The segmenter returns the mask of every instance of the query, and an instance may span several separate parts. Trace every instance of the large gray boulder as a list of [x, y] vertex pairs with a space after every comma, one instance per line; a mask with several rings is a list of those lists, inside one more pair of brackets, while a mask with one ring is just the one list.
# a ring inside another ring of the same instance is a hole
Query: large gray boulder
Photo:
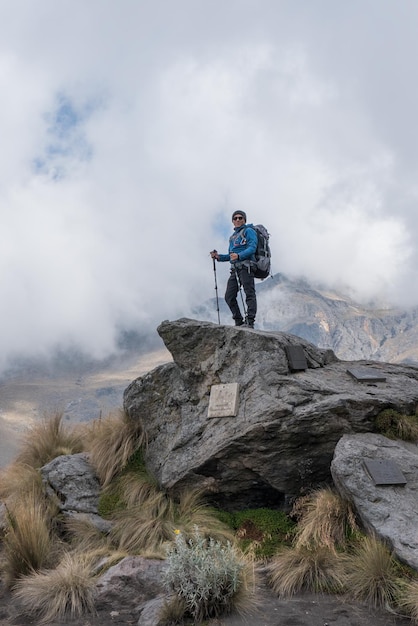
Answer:
[[[375, 534], [390, 545], [400, 559], [414, 568], [418, 570], [418, 535], [417, 531], [418, 509], [418, 446], [390, 440], [383, 435], [370, 434], [346, 435], [337, 443], [331, 467], [334, 482], [341, 495], [353, 503], [355, 509], [366, 529]], [[387, 484], [376, 485], [365, 464], [369, 460], [390, 463], [390, 468], [398, 469], [406, 480], [406, 485]]]
[[[124, 408], [132, 419], [141, 421], [149, 439], [145, 462], [162, 487], [173, 493], [189, 485], [210, 489], [213, 501], [224, 508], [236, 509], [260, 506], [287, 508], [292, 500], [309, 488], [331, 481], [330, 466], [336, 444], [344, 434], [373, 431], [375, 415], [389, 406], [407, 412], [414, 411], [418, 400], [418, 369], [411, 367], [372, 362], [344, 362], [337, 359], [333, 352], [320, 349], [296, 336], [277, 332], [264, 332], [184, 319], [171, 322], [162, 322], [158, 331], [174, 360], [133, 381], [124, 394]], [[239, 383], [239, 402], [237, 415], [233, 417], [208, 418], [208, 409], [211, 386], [226, 383]], [[370, 366], [377, 374], [386, 378], [386, 382], [360, 383], [346, 372], [350, 366]], [[288, 346], [301, 346], [307, 362], [307, 371], [291, 371], [287, 354]]]

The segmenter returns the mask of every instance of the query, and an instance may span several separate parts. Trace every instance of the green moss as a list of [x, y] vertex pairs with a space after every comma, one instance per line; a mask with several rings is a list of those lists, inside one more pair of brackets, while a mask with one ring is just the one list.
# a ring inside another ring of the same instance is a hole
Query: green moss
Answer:
[[130, 472], [145, 473], [146, 471], [144, 458], [143, 449], [139, 448], [130, 458], [122, 473], [124, 474]]
[[275, 533], [280, 535], [283, 540], [289, 533], [294, 526], [294, 524], [286, 514], [282, 511], [273, 510], [266, 508], [260, 508], [241, 511], [235, 513], [235, 523], [237, 528], [247, 521], [252, 521], [261, 531], [268, 533]]
[[244, 551], [250, 551], [254, 553], [255, 558], [260, 559], [268, 558], [274, 555], [279, 547], [285, 544], [289, 544], [296, 524], [283, 512], [266, 508], [244, 510], [233, 513], [222, 511], [217, 511], [217, 517], [230, 528], [234, 530], [241, 547]]
[[235, 524], [235, 515], [236, 514], [225, 511], [216, 509], [212, 509], [217, 518], [224, 524], [229, 528], [234, 530], [236, 529]]

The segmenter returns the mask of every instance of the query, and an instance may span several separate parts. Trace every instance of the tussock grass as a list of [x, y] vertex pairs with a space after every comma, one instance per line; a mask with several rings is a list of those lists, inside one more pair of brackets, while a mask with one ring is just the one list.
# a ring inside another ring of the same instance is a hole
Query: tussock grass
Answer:
[[187, 611], [187, 605], [185, 599], [173, 593], [167, 597], [161, 610], [159, 616], [159, 623], [165, 625], [180, 624], [184, 623], [184, 617]]
[[406, 611], [411, 618], [414, 623], [418, 624], [418, 580], [414, 579], [416, 580], [404, 581], [402, 585], [400, 595], [397, 600], [397, 603], [400, 608]]
[[56, 568], [52, 570], [44, 570], [26, 575], [17, 582], [14, 588], [14, 596], [19, 600], [24, 612], [36, 617], [39, 624], [47, 624], [55, 620], [74, 619], [80, 618], [87, 613], [94, 613], [94, 586], [95, 582], [92, 576], [92, 560], [79, 554], [66, 553]]
[[408, 415], [400, 413], [392, 409], [386, 409], [380, 413], [379, 413], [375, 420], [375, 425], [378, 431], [387, 437], [393, 439], [399, 439], [416, 443], [418, 440], [418, 415]]
[[373, 607], [380, 607], [385, 608], [395, 605], [402, 592], [401, 567], [392, 552], [383, 542], [372, 536], [366, 536], [354, 547], [353, 552], [342, 556], [342, 561], [345, 571], [344, 583], [350, 594], [351, 598], [364, 601]]
[[91, 522], [87, 516], [78, 516], [76, 517], [67, 517], [65, 520], [64, 525], [68, 540], [73, 549], [80, 552], [88, 552], [98, 550], [108, 551], [111, 549], [109, 536], [103, 533]]
[[26, 494], [37, 494], [41, 500], [44, 492], [40, 472], [32, 466], [22, 463], [14, 462], [0, 472], [0, 499], [9, 501], [10, 502], [25, 498]]
[[133, 472], [128, 472], [127, 474], [122, 476], [118, 482], [117, 487], [121, 494], [121, 497], [123, 501], [128, 508], [146, 502], [158, 489], [158, 485], [154, 479], [144, 472], [139, 473]]
[[25, 435], [23, 439], [22, 448], [15, 461], [21, 465], [28, 465], [34, 468], [40, 468], [58, 456], [77, 453], [83, 451], [83, 445], [80, 432], [75, 429], [66, 428], [62, 423], [63, 414], [60, 412], [55, 412], [34, 423]]
[[27, 495], [24, 499], [15, 501], [8, 506], [6, 519], [7, 527], [3, 541], [4, 549], [4, 568], [7, 585], [9, 585], [14, 581], [32, 571], [47, 566], [52, 562], [58, 551], [58, 541], [51, 531], [50, 507], [43, 499], [40, 500], [37, 492]]
[[417, 416], [403, 416], [398, 423], [398, 427], [397, 431], [400, 439], [411, 442], [416, 443], [418, 442], [418, 420]]
[[291, 596], [302, 591], [335, 593], [343, 591], [344, 574], [339, 555], [331, 548], [323, 546], [315, 549], [310, 549], [305, 546], [301, 546], [297, 548], [285, 547], [276, 555], [265, 569], [267, 573], [269, 582], [274, 592], [282, 598]]
[[295, 504], [292, 514], [299, 519], [295, 535], [294, 544], [296, 548], [305, 548], [325, 547], [332, 549], [345, 546], [349, 537], [358, 530], [353, 511], [349, 503], [329, 488], [316, 491], [309, 495], [298, 500]]
[[187, 490], [180, 497], [178, 502], [155, 488], [149, 494], [147, 498], [140, 501], [140, 503], [122, 511], [117, 511], [114, 515], [114, 526], [111, 532], [112, 541], [118, 548], [134, 554], [141, 554], [145, 551], [157, 554], [164, 554], [163, 543], [173, 541], [175, 530], [180, 531], [186, 536], [191, 536], [196, 525], [200, 528], [205, 535], [220, 539], [232, 539], [232, 533], [217, 517], [214, 511], [202, 503], [202, 493], [197, 490]]
[[104, 419], [96, 420], [92, 425], [87, 435], [88, 441], [86, 445], [89, 455], [90, 461], [98, 476], [102, 486], [108, 486], [113, 478], [123, 470], [132, 456], [145, 442], [145, 435], [140, 423], [133, 420], [123, 411], [119, 411], [116, 415], [111, 415]]

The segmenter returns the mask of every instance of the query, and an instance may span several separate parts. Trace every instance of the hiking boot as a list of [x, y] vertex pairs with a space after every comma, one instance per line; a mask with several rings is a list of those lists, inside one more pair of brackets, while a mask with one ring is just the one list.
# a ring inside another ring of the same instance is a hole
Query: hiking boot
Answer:
[[254, 320], [249, 320], [246, 322], [246, 326], [249, 328], [254, 329]]
[[244, 325], [244, 320], [242, 319], [236, 319], [235, 322], [235, 326], [240, 326]]

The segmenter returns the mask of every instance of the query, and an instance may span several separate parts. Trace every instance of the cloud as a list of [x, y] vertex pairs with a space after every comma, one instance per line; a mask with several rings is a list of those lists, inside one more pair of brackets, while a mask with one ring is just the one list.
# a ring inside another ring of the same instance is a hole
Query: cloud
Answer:
[[[160, 320], [190, 314], [194, 306], [213, 295], [213, 272], [208, 250], [225, 250], [232, 210], [243, 207], [251, 221], [265, 223], [270, 231], [275, 270], [345, 287], [364, 300], [377, 297], [402, 304], [418, 304], [411, 287], [417, 276], [418, 260], [414, 245], [418, 234], [416, 169], [417, 149], [415, 115], [418, 91], [412, 79], [417, 46], [412, 28], [418, 8], [376, 0], [341, 5], [326, 1], [314, 7], [307, 2], [181, 0], [148, 2], [98, 0], [69, 2], [17, 0], [0, 8], [0, 85], [3, 95], [0, 119], [1, 294], [0, 318], [3, 334], [3, 365], [13, 353], [43, 354], [57, 346], [78, 345], [99, 358], [113, 350], [118, 328], [140, 328], [152, 333]], [[228, 268], [218, 268], [221, 293]]]

